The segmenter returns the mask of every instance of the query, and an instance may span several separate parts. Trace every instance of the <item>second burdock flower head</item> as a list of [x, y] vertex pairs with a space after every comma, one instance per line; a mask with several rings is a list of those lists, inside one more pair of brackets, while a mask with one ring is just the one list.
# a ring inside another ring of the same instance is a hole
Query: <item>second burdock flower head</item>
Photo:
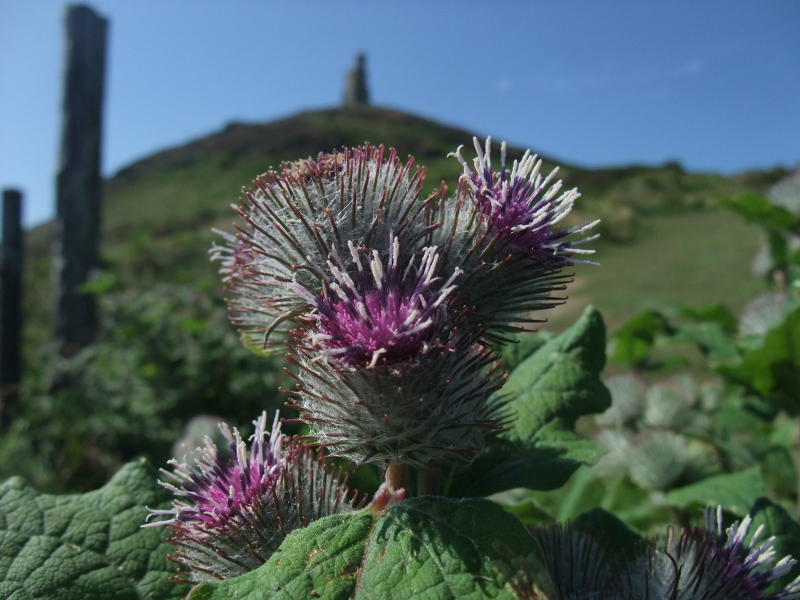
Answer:
[[162, 470], [169, 480], [160, 483], [176, 495], [171, 509], [150, 510], [151, 516], [167, 518], [144, 526], [170, 525], [171, 541], [180, 551], [171, 559], [187, 568], [175, 580], [190, 583], [233, 577], [253, 570], [268, 560], [291, 531], [307, 526], [310, 522], [329, 515], [348, 512], [355, 507], [356, 495], [350, 496], [340, 471], [326, 467], [322, 457], [294, 438], [288, 438], [281, 433], [277, 413], [271, 432], [267, 434], [267, 414], [263, 413], [254, 423], [256, 429], [249, 446], [234, 428], [232, 432], [225, 424], [219, 427], [232, 455], [228, 458], [210, 438], [206, 438], [205, 447], [189, 453], [182, 462], [170, 460], [173, 472]]
[[230, 289], [232, 318], [248, 342], [270, 351], [287, 342], [299, 370], [293, 404], [310, 428], [310, 435], [333, 455], [345, 456], [357, 462], [393, 462], [425, 466], [434, 463], [468, 464], [483, 448], [486, 433], [504, 425], [503, 401], [495, 393], [501, 385], [494, 349], [523, 323], [536, 320], [529, 313], [563, 302], [557, 295], [572, 278], [564, 269], [575, 263], [574, 255], [589, 252], [575, 247], [593, 223], [562, 230], [557, 225], [570, 211], [578, 192], [574, 190], [558, 195], [561, 185], [539, 175], [540, 162], [527, 154], [508, 171], [503, 143], [500, 170], [492, 172], [489, 139], [483, 149], [477, 142], [474, 172], [457, 151], [463, 172], [456, 193], [449, 197], [444, 187], [429, 198], [421, 195], [424, 171], [398, 159], [396, 152], [369, 145], [292, 163], [259, 177], [236, 209], [245, 222], [236, 236], [223, 234], [228, 244], [212, 249]]

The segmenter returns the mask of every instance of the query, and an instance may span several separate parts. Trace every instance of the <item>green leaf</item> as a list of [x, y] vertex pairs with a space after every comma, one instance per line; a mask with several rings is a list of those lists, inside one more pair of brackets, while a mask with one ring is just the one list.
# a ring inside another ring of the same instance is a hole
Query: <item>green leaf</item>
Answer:
[[684, 340], [696, 344], [705, 355], [712, 359], [727, 360], [738, 358], [738, 350], [735, 340], [720, 323], [712, 321], [689, 324], [680, 327], [675, 337], [678, 341]]
[[553, 520], [553, 516], [536, 503], [535, 499], [531, 498], [515, 504], [505, 504], [502, 498], [493, 495], [493, 499], [498, 500], [506, 510], [517, 517], [525, 526], [547, 523]]
[[605, 330], [602, 318], [593, 307], [588, 307], [580, 319], [569, 329], [553, 338], [519, 365], [510, 376], [501, 393], [511, 396], [509, 408], [514, 416], [511, 429], [497, 436], [469, 470], [455, 477], [448, 489], [454, 496], [483, 496], [518, 487], [543, 490], [559, 488], [581, 464], [596, 462], [602, 452], [595, 444], [578, 436], [574, 431], [575, 422], [580, 416], [602, 412], [610, 406], [610, 395], [600, 379], [605, 360]]
[[240, 577], [201, 585], [190, 594], [190, 600], [218, 600], [234, 598], [245, 600], [287, 600], [299, 598], [378, 600], [426, 598], [449, 599], [518, 598], [514, 591], [531, 588], [534, 581], [542, 597], [554, 597], [554, 590], [539, 547], [518, 519], [493, 502], [481, 499], [457, 500], [434, 497], [421, 497], [398, 503], [390, 507], [375, 520], [369, 509], [351, 515], [327, 517], [289, 535], [279, 550], [261, 568]]
[[378, 599], [382, 600], [426, 598], [456, 599], [517, 598], [507, 585], [510, 579], [522, 582], [530, 577], [548, 597], [554, 597], [541, 550], [518, 519], [491, 501], [479, 499], [461, 500], [425, 497], [398, 504], [388, 510], [378, 522], [370, 542], [357, 600]]
[[757, 465], [742, 471], [712, 476], [690, 485], [667, 492], [667, 501], [672, 505], [684, 508], [705, 508], [708, 504], [721, 505], [724, 509], [740, 515], [745, 515], [756, 499], [767, 494]]
[[574, 474], [567, 485], [561, 490], [565, 492], [563, 497], [559, 499], [556, 520], [560, 522], [565, 522], [573, 520], [591, 507], [599, 505], [602, 501], [607, 488], [606, 483], [597, 478], [594, 472], [590, 467], [583, 465]]
[[782, 231], [768, 228], [765, 232], [765, 236], [769, 252], [769, 256], [772, 264], [768, 272], [769, 279], [772, 279], [772, 273], [776, 270], [785, 270], [788, 266], [791, 259], [791, 254], [788, 235]]
[[781, 407], [796, 415], [800, 406], [800, 307], [788, 314], [781, 324], [767, 332], [761, 344], [755, 347], [741, 347], [742, 359], [737, 365], [722, 365], [717, 369], [728, 378], [749, 388], [764, 397], [780, 404]]
[[798, 226], [798, 219], [792, 212], [785, 208], [774, 204], [764, 197], [754, 194], [744, 194], [733, 198], [721, 200], [721, 205], [742, 217], [749, 223], [773, 229], [792, 229]]
[[737, 330], [737, 317], [731, 312], [729, 308], [720, 302], [718, 302], [701, 308], [681, 307], [680, 313], [698, 322], [713, 322], [719, 324], [725, 332], [731, 335], [735, 335]]
[[538, 350], [548, 341], [554, 337], [553, 333], [546, 331], [542, 331], [535, 334], [530, 333], [526, 333], [516, 336], [518, 342], [509, 344], [503, 347], [501, 352], [502, 360], [502, 367], [508, 371], [512, 371], [523, 361]]
[[790, 498], [797, 493], [798, 478], [797, 469], [793, 457], [794, 453], [785, 447], [773, 447], [759, 456], [763, 480], [773, 495], [779, 498]]
[[729, 406], [721, 406], [714, 410], [712, 417], [714, 422], [714, 426], [719, 435], [724, 439], [738, 433], [753, 433], [763, 421], [757, 414], [740, 406], [731, 405]]
[[360, 572], [368, 538], [373, 529], [373, 514], [367, 510], [347, 515], [334, 515], [315, 521], [305, 528], [296, 530], [288, 535], [277, 552], [261, 567], [244, 575], [218, 582], [204, 583], [193, 590], [189, 600], [218, 600], [236, 598], [244, 600], [314, 598], [335, 600], [351, 598]]
[[13, 478], [0, 485], [0, 596], [5, 598], [54, 600], [153, 599], [164, 600], [182, 598], [188, 590], [186, 586], [169, 583], [177, 570], [166, 558], [171, 548], [165, 541], [166, 531], [162, 528], [141, 528], [148, 513], [145, 506], [166, 508], [172, 495], [156, 484], [156, 472], [144, 461], [127, 464], [101, 489], [83, 494], [57, 496], [39, 493], [19, 478]]
[[659, 335], [670, 332], [670, 326], [659, 312], [649, 309], [638, 314], [618, 328], [611, 337], [609, 345], [609, 356], [611, 360], [631, 365], [636, 364], [643, 360], [652, 349]]
[[[787, 302], [786, 311], [790, 312], [799, 307], [800, 307], [800, 266], [794, 265], [789, 268], [788, 272], [787, 293], [788, 297]], [[800, 252], [798, 254], [800, 257]]]
[[[753, 520], [749, 531], [756, 531], [758, 527], [764, 525], [764, 532], [761, 537], [762, 541], [770, 537], [775, 536], [774, 547], [776, 551], [776, 561], [790, 554], [796, 559], [800, 559], [800, 525], [780, 506], [765, 498], [759, 498], [751, 509], [750, 514]], [[773, 585], [772, 589], [776, 590], [785, 586], [800, 574], [800, 562], [791, 569], [790, 573], [781, 578]]]

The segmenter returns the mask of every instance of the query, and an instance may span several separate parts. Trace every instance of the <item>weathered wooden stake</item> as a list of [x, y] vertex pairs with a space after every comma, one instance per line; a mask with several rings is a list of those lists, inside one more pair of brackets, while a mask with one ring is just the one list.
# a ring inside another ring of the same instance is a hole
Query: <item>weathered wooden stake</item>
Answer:
[[62, 353], [68, 354], [93, 341], [97, 326], [97, 310], [93, 294], [81, 293], [80, 286], [89, 280], [99, 265], [99, 248], [102, 190], [100, 170], [102, 119], [107, 21], [85, 5], [70, 5], [66, 13], [66, 61], [65, 65], [61, 149], [57, 178], [57, 214], [54, 231], [54, 251], [56, 278], [55, 336], [62, 342]]
[[22, 368], [21, 353], [22, 310], [23, 234], [21, 218], [22, 204], [22, 195], [18, 190], [7, 189], [3, 191], [2, 224], [2, 285], [0, 291], [0, 426], [5, 427], [11, 423], [11, 412], [18, 399]]

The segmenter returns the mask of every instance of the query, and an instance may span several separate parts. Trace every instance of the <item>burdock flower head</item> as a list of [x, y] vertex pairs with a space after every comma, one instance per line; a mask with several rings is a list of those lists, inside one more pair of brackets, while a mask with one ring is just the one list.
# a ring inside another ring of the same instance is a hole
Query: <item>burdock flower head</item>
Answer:
[[292, 291], [289, 284], [296, 281], [315, 295], [321, 291], [325, 279], [323, 266], [334, 257], [350, 255], [350, 246], [369, 248], [379, 243], [384, 247], [390, 233], [403, 238], [402, 250], [414, 253], [421, 230], [419, 213], [423, 204], [420, 195], [423, 173], [420, 169], [412, 170], [413, 160], [401, 163], [393, 149], [385, 156], [384, 148], [368, 146], [319, 155], [318, 159], [283, 164], [279, 172], [271, 170], [255, 180], [236, 210], [245, 223], [236, 236], [219, 232], [227, 241], [226, 245], [212, 247], [212, 257], [222, 262], [221, 272], [233, 295], [230, 303], [233, 321], [240, 326], [247, 342], [259, 347], [274, 347], [294, 325], [294, 318], [308, 311], [308, 300]]
[[[575, 257], [595, 252], [579, 246], [593, 240], [598, 236], [580, 237], [599, 222], [591, 221], [564, 230], [557, 226], [572, 210], [575, 201], [580, 195], [576, 188], [561, 192], [562, 180], [554, 181], [558, 166], [545, 178], [540, 173], [542, 161], [528, 151], [508, 169], [506, 162], [507, 146], [502, 142], [499, 170], [493, 171], [491, 159], [491, 139], [487, 138], [484, 149], [474, 137], [476, 157], [471, 168], [458, 149], [453, 155], [461, 162], [463, 170], [455, 202], [449, 202], [441, 213], [446, 225], [441, 231], [451, 231], [463, 240], [449, 256], [450, 260], [460, 263], [466, 274], [460, 290], [476, 308], [474, 319], [488, 327], [488, 339], [503, 340], [502, 333], [522, 330], [520, 323], [541, 322], [541, 318], [532, 318], [531, 313], [562, 304], [566, 298], [552, 294], [563, 291], [573, 275], [563, 271], [577, 263], [588, 263]], [[441, 242], [450, 249], [454, 245]]]
[[334, 276], [326, 282], [319, 297], [296, 284], [297, 293], [306, 297], [315, 309], [304, 318], [302, 331], [296, 333], [296, 363], [301, 367], [294, 405], [311, 427], [311, 434], [332, 454], [345, 456], [356, 462], [399, 462], [423, 466], [436, 461], [467, 464], [482, 449], [485, 430], [500, 428], [502, 401], [489, 396], [500, 387], [501, 380], [494, 367], [495, 354], [476, 345], [478, 333], [460, 330], [464, 318], [448, 309], [447, 298], [458, 287], [452, 283], [461, 272], [457, 270], [444, 282], [437, 272], [438, 256], [433, 248], [424, 248], [418, 262], [412, 258], [405, 266], [400, 264], [399, 240], [390, 234], [390, 254], [385, 267], [377, 250], [368, 261], [351, 248], [355, 272], [352, 278], [343, 264], [328, 266]]
[[486, 432], [503, 427], [503, 402], [493, 395], [500, 385], [492, 343], [503, 339], [500, 334], [514, 329], [510, 322], [529, 319], [528, 311], [557, 303], [548, 296], [569, 279], [560, 271], [578, 251], [562, 238], [589, 227], [558, 232], [552, 227], [567, 213], [576, 194], [554, 201], [550, 192], [538, 203], [539, 183], [527, 158], [509, 174], [503, 165], [499, 174], [491, 174], [488, 153], [479, 155], [480, 177], [463, 178], [455, 198], [447, 197], [445, 189], [427, 199], [420, 196], [424, 171], [412, 171], [413, 158], [402, 164], [393, 151], [367, 146], [288, 164], [257, 179], [237, 210], [245, 222], [237, 236], [226, 236], [227, 245], [212, 250], [232, 293], [231, 310], [247, 341], [269, 350], [279, 341], [288, 342], [299, 370], [293, 404], [310, 428], [310, 435], [331, 453], [362, 462], [426, 465], [439, 462], [467, 464], [483, 449]]
[[179, 548], [179, 552], [170, 558], [188, 568], [177, 581], [193, 582], [233, 577], [251, 571], [262, 564], [276, 551], [287, 534], [295, 529], [306, 526], [312, 521], [331, 514], [347, 512], [353, 509], [355, 496], [349, 498], [341, 474], [325, 466], [321, 458], [307, 447], [281, 434], [277, 413], [267, 442], [265, 412], [254, 422], [255, 430], [249, 450], [236, 429], [232, 431], [224, 424], [219, 427], [230, 445], [231, 458], [227, 458], [207, 437], [205, 447], [189, 455], [188, 462], [169, 461], [175, 471], [161, 470], [172, 481], [160, 483], [175, 494], [176, 498], [170, 510], [151, 510], [151, 515], [170, 517], [144, 526], [170, 525], [170, 542]]

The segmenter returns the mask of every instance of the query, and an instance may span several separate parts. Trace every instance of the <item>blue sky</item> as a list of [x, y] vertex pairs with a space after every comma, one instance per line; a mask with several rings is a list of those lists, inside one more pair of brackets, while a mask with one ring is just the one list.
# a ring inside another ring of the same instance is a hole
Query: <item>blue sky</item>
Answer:
[[[374, 104], [401, 109], [522, 146], [569, 162], [591, 167], [678, 160], [689, 170], [731, 173], [747, 169], [797, 165], [800, 160], [800, 8], [799, 0], [543, 1], [391, 1], [147, 0], [92, 0], [88, 3], [110, 20], [103, 163], [107, 175], [148, 154], [215, 131], [231, 121], [264, 122], [305, 110], [330, 107], [340, 104], [344, 77], [359, 50], [368, 54], [368, 83]], [[0, 187], [19, 187], [26, 195], [25, 222], [30, 225], [48, 220], [54, 212], [53, 178], [58, 150], [64, 3], [54, 0], [0, 0]]]

